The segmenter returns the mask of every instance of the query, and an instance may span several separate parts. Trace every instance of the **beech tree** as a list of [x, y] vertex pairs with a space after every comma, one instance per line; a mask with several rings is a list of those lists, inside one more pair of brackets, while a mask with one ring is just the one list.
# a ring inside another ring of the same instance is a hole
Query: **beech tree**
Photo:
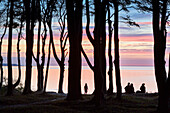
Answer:
[[13, 94], [12, 81], [12, 61], [10, 60], [12, 60], [11, 56], [12, 48], [12, 33], [13, 27], [12, 29], [13, 25], [13, 18], [14, 10], [13, 12], [14, 5], [14, 1], [12, 0], [8, 0], [9, 3], [10, 1], [10, 18], [9, 29], [8, 44], [8, 53], [7, 57], [8, 61], [7, 59], [8, 63], [8, 86], [7, 95], [9, 95], [9, 96]]
[[[34, 16], [35, 10], [35, 0], [30, 1], [30, 0], [25, 1], [25, 0], [24, 1], [24, 3], [26, 15], [26, 74], [25, 85], [24, 89], [23, 94], [27, 94], [31, 92], [31, 82], [32, 68], [32, 64], [33, 48], [33, 44], [34, 32], [34, 28], [35, 16], [34, 18], [35, 14]], [[30, 9], [31, 7], [31, 11]], [[31, 17], [30, 15], [31, 13]]]
[[170, 2], [169, 0], [148, 0], [140, 1], [136, 0], [133, 2], [137, 4], [137, 9], [140, 10], [153, 13], [152, 14], [152, 21], [153, 29], [154, 47], [154, 60], [155, 74], [158, 90], [159, 97], [158, 100], [158, 112], [165, 113], [169, 112], [168, 111], [168, 105], [169, 91], [170, 81], [168, 76], [167, 78], [167, 75], [165, 67], [165, 58], [166, 42], [167, 32], [166, 27], [169, 16], [170, 16], [169, 11], [170, 10], [168, 6], [169, 6]]
[[107, 94], [113, 94], [113, 77], [112, 73], [113, 69], [113, 64], [111, 51], [112, 49], [112, 30], [113, 32], [111, 17], [110, 18], [111, 15], [110, 10], [110, 6], [109, 1], [107, 5], [108, 15], [108, 23], [109, 37], [108, 51], [109, 61], [109, 69], [108, 73], [109, 77], [109, 88], [107, 92]]
[[66, 0], [67, 17], [68, 33], [70, 47], [69, 50], [69, 64], [68, 81], [68, 92], [67, 99], [70, 100], [80, 99], [81, 97], [81, 51], [82, 33], [82, 0]]

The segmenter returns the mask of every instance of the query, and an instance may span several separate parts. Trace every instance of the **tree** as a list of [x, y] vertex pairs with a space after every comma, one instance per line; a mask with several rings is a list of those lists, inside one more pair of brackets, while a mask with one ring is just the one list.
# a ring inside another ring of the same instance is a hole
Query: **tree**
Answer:
[[[34, 16], [35, 8], [35, 0], [31, 0], [33, 1], [31, 3], [30, 0], [26, 0], [28, 1], [24, 1], [25, 10], [26, 14], [26, 74], [25, 85], [24, 89], [23, 94], [26, 94], [31, 93], [31, 79], [32, 67], [32, 63], [33, 49], [33, 45], [34, 29], [34, 24], [35, 20]], [[32, 9], [30, 12], [30, 3], [32, 4], [31, 7], [32, 5], [31, 9]], [[30, 16], [31, 13], [31, 18]], [[31, 24], [31, 29], [30, 27]]]
[[[106, 17], [101, 18], [102, 16], [106, 16], [105, 15], [104, 11], [105, 13], [106, 4], [106, 0], [100, 1], [101, 0], [96, 0], [95, 2], [94, 0], [95, 10], [95, 20], [94, 37], [94, 42], [95, 40], [94, 49], [94, 71], [95, 87], [95, 93], [94, 97], [96, 105], [100, 105], [103, 104], [104, 98], [104, 94], [103, 87], [105, 86], [104, 83], [103, 75], [102, 70], [103, 72], [102, 65], [103, 65], [102, 62], [102, 56], [100, 56], [102, 52], [101, 48], [99, 47], [101, 47], [100, 43], [101, 45], [101, 40], [103, 40], [103, 32], [106, 32], [102, 30], [106, 28], [102, 28], [105, 22], [104, 18]], [[103, 41], [102, 42], [103, 44]]]
[[14, 4], [13, 0], [9, 0], [8, 2], [10, 2], [10, 19], [9, 30], [8, 45], [8, 58], [7, 56], [8, 60], [8, 86], [7, 95], [9, 95], [9, 96], [13, 94], [12, 83], [12, 60], [11, 62], [12, 58], [11, 60], [12, 45], [12, 33], [13, 27], [12, 29], [13, 25], [13, 14], [14, 14], [13, 10]]
[[49, 42], [49, 50], [48, 57], [47, 66], [45, 79], [44, 92], [46, 91], [47, 80], [48, 76], [48, 72], [49, 68], [50, 60], [51, 46], [53, 39], [52, 24], [51, 26], [52, 22], [52, 17], [54, 5], [55, 4], [54, 0], [49, 0], [51, 1], [47, 1], [47, 12], [48, 10], [47, 19], [47, 24], [49, 28], [50, 39]]
[[38, 0], [36, 1], [37, 11], [37, 15], [39, 24], [38, 29], [38, 33], [37, 48], [37, 59], [36, 60], [37, 64], [38, 78], [38, 91], [42, 91], [43, 89], [43, 74], [40, 73], [43, 71], [41, 71], [43, 68], [42, 69], [39, 60], [40, 62], [40, 39], [41, 35], [40, 37], [41, 33], [41, 11], [40, 0]]
[[140, 10], [148, 12], [152, 12], [152, 22], [153, 28], [154, 46], [154, 60], [155, 74], [158, 90], [159, 97], [158, 100], [158, 112], [165, 113], [169, 112], [168, 111], [168, 107], [169, 83], [169, 77], [167, 78], [165, 66], [165, 58], [166, 42], [167, 32], [166, 28], [166, 24], [170, 15], [168, 7], [170, 2], [169, 0], [154, 0], [138, 1], [136, 0], [133, 2], [137, 4], [137, 9]]
[[[164, 58], [165, 58], [166, 40], [167, 35], [166, 26], [167, 18], [166, 13], [167, 15], [167, 10], [168, 0], [160, 1], [162, 0], [154, 0], [153, 2], [152, 0], [153, 14], [153, 27], [154, 45], [154, 59], [155, 69], [155, 73], [158, 89], [159, 96], [158, 103], [158, 111], [163, 113], [168, 112], [168, 79], [166, 75], [165, 62]], [[159, 6], [162, 5], [161, 7]], [[159, 7], [161, 8], [158, 8]]]
[[56, 60], [58, 63], [60, 67], [60, 74], [59, 85], [59, 89], [58, 93], [63, 93], [63, 89], [62, 86], [63, 88], [64, 73], [64, 67], [65, 69], [64, 64], [65, 66], [64, 62], [68, 52], [66, 53], [65, 53], [67, 49], [66, 48], [66, 44], [68, 37], [67, 32], [65, 32], [65, 27], [66, 21], [65, 23], [66, 19], [66, 10], [62, 8], [64, 8], [63, 4], [64, 6], [64, 0], [61, 0], [60, 3], [58, 11], [59, 10], [58, 14], [59, 12], [58, 16], [59, 16], [58, 22], [60, 26], [60, 45], [61, 55], [61, 59], [60, 61], [56, 54], [55, 49], [54, 42], [52, 42], [52, 46], [54, 55]]
[[16, 30], [18, 26], [19, 28], [18, 37], [17, 48], [18, 62], [18, 71], [19, 75], [18, 73], [18, 78], [15, 84], [13, 84], [13, 89], [19, 85], [21, 78], [21, 70], [20, 55], [20, 46], [19, 48], [21, 37], [22, 39], [22, 28], [24, 27], [24, 23], [23, 25], [25, 19], [24, 16], [25, 16], [24, 13], [24, 7], [22, 5], [23, 3], [19, 0], [14, 2], [16, 3], [14, 4], [16, 9], [15, 10], [15, 14], [14, 12], [15, 16], [15, 20], [17, 20], [21, 23], [19, 25], [17, 22], [13, 23], [14, 25], [13, 26]]
[[119, 3], [118, 5], [118, 0], [115, 0], [113, 1], [115, 13], [114, 16], [114, 38], [115, 52], [115, 61], [114, 59], [115, 69], [116, 80], [117, 92], [117, 98], [120, 99], [121, 99], [121, 92], [122, 94], [121, 88], [121, 84], [120, 71], [119, 56], [119, 44], [118, 31], [119, 27], [118, 29], [118, 21], [119, 23], [118, 16], [118, 9], [119, 11], [118, 7]]
[[67, 17], [68, 29], [68, 34], [70, 46], [69, 51], [69, 64], [68, 87], [68, 92], [67, 99], [70, 100], [80, 99], [81, 97], [81, 50], [82, 32], [82, 0], [66, 0]]
[[[106, 85], [104, 81], [105, 80], [104, 78], [106, 74], [105, 74], [103, 74], [103, 70], [106, 73], [106, 72], [105, 68], [104, 68], [106, 64], [104, 63], [105, 55], [104, 48], [105, 50], [105, 46], [106, 40], [105, 42], [106, 37], [105, 30], [106, 14], [105, 9], [106, 11], [106, 6], [107, 2], [104, 0], [102, 2], [100, 1], [94, 1], [95, 11], [94, 16], [95, 14], [95, 23], [94, 34], [94, 38], [92, 37], [90, 32], [89, 29], [90, 20], [89, 9], [89, 4], [88, 0], [86, 0], [86, 18], [87, 16], [86, 32], [87, 36], [94, 48], [94, 65], [93, 67], [89, 60], [82, 47], [82, 52], [89, 66], [94, 72], [94, 76], [95, 88], [94, 97], [93, 99], [96, 105], [100, 105], [103, 104], [104, 100], [104, 93], [106, 88], [104, 88]], [[101, 18], [102, 17], [104, 18]]]
[[112, 26], [112, 22], [110, 16], [111, 16], [110, 11], [110, 6], [109, 2], [107, 6], [108, 14], [108, 23], [109, 27], [108, 25], [109, 35], [109, 46], [108, 44], [109, 48], [108, 46], [109, 50], [108, 48], [109, 63], [109, 69], [108, 73], [109, 77], [109, 88], [107, 92], [109, 94], [113, 94], [113, 78], [112, 74], [113, 68], [112, 56], [111, 52], [112, 48], [112, 32], [113, 30], [111, 24]]

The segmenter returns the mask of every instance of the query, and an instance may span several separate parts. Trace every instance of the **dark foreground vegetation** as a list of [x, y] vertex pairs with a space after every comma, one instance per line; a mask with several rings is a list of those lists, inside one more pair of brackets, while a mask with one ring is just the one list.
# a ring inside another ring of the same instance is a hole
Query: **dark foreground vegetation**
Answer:
[[[105, 104], [102, 106], [98, 106], [96, 107], [94, 103], [90, 101], [93, 97], [93, 95], [84, 95], [83, 94], [82, 99], [75, 101], [69, 101], [65, 100], [66, 96], [62, 95], [59, 95], [55, 93], [47, 93], [43, 94], [34, 93], [27, 95], [23, 95], [19, 94], [12, 96], [0, 96], [0, 112], [3, 113], [70, 113], [74, 112], [79, 113], [88, 113], [86, 112], [93, 113], [143, 113], [157, 113], [158, 94], [122, 94], [122, 98], [121, 101], [117, 99], [115, 94], [108, 96], [105, 95]], [[10, 106], [10, 105], [14, 105], [15, 106]]]

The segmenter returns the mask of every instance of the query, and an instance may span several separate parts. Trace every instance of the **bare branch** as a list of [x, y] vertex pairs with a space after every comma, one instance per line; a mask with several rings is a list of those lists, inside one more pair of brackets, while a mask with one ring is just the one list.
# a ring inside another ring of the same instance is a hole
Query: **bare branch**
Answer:
[[89, 4], [88, 0], [86, 0], [86, 14], [87, 20], [86, 29], [86, 33], [88, 38], [92, 44], [93, 46], [94, 44], [94, 39], [93, 39], [89, 30], [90, 19], [89, 12]]
[[94, 65], [93, 67], [89, 60], [82, 46], [81, 47], [81, 51], [83, 55], [86, 60], [87, 63], [91, 69], [92, 70], [94, 71]]

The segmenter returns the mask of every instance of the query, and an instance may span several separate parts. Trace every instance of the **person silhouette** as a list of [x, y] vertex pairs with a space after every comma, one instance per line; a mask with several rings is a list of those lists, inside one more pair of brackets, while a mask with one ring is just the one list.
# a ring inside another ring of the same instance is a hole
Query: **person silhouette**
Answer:
[[146, 91], [145, 84], [144, 82], [140, 88], [141, 92], [141, 93], [145, 93]]
[[88, 89], [87, 82], [86, 84], [85, 82], [84, 91], [86, 95], [88, 91]]
[[130, 92], [130, 82], [128, 82], [127, 86], [125, 88], [125, 93], [129, 94]]
[[130, 88], [130, 93], [134, 93], [134, 90], [133, 83], [131, 83]]

